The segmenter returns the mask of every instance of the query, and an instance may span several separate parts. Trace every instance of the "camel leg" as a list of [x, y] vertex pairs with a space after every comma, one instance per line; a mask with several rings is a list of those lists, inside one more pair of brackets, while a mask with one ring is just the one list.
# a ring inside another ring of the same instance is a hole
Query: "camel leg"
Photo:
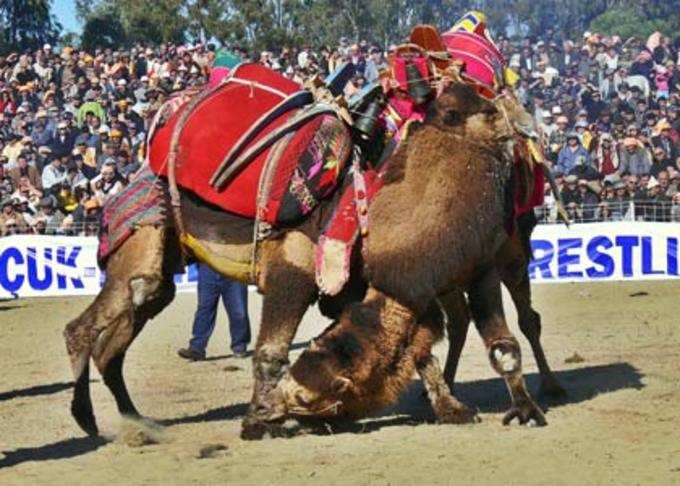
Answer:
[[521, 354], [519, 343], [509, 330], [503, 313], [500, 279], [494, 267], [479, 277], [470, 287], [469, 291], [470, 307], [473, 318], [487, 349], [491, 364], [494, 369], [505, 381], [511, 396], [512, 404], [510, 409], [503, 418], [503, 423], [507, 425], [517, 417], [520, 423], [541, 426], [547, 424], [543, 413], [533, 400], [527, 390], [522, 373], [521, 362]]
[[119, 412], [123, 415], [138, 417], [139, 413], [133, 403], [130, 397], [122, 373], [123, 363], [125, 356], [125, 352], [117, 355], [112, 359], [108, 363], [104, 370], [103, 377], [104, 382], [114, 397]]
[[267, 248], [263, 243], [263, 257], [268, 262], [263, 264], [266, 273], [261, 288], [264, 292], [261, 324], [253, 357], [253, 373], [254, 377], [253, 394], [248, 412], [242, 423], [242, 438], [250, 440], [262, 439], [267, 434], [274, 436], [281, 434], [280, 427], [269, 419], [276, 414], [274, 403], [269, 396], [289, 366], [289, 349], [303, 316], [316, 297], [317, 289], [314, 277], [313, 254], [313, 244], [299, 233], [292, 233], [281, 242], [275, 242]]
[[[477, 413], [455, 398], [443, 374], [439, 360], [430, 353], [431, 346], [421, 346], [422, 352], [416, 356], [416, 369], [424, 384], [427, 394], [439, 423], [469, 423], [480, 422]], [[439, 300], [438, 305], [430, 308], [419, 320], [416, 338], [419, 334], [428, 333], [427, 340], [433, 343], [440, 340], [442, 336], [444, 322], [451, 326], [450, 313], [446, 310], [458, 301], [459, 294], [452, 293]], [[457, 362], [462, 344], [453, 359]], [[449, 357], [447, 361], [447, 367], [451, 359], [451, 352], [452, 344], [449, 349]], [[455, 375], [455, 363], [452, 371]], [[464, 302], [464, 295], [460, 293]]]
[[541, 315], [533, 309], [531, 303], [531, 292], [528, 274], [524, 270], [518, 278], [504, 277], [503, 281], [509, 292], [517, 310], [520, 329], [530, 344], [541, 375], [541, 385], [539, 394], [554, 397], [561, 397], [566, 396], [566, 392], [560, 384], [550, 368], [540, 341], [541, 331]]
[[110, 259], [107, 268], [107, 280], [102, 290], [91, 305], [78, 317], [66, 326], [64, 336], [76, 382], [71, 407], [72, 415], [80, 427], [90, 435], [96, 435], [98, 431], [91, 401], [89, 386], [89, 359], [93, 359], [104, 380], [114, 397], [121, 413], [138, 415], [125, 385], [122, 370], [125, 352], [146, 322], [163, 309], [174, 298], [174, 284], [172, 278], [174, 264], [180, 260], [176, 252], [176, 245], [167, 245], [166, 228], [143, 227], [130, 237]]
[[540, 394], [556, 397], [565, 396], [566, 392], [561, 386], [549, 367], [540, 339], [541, 331], [541, 315], [532, 308], [531, 287], [528, 272], [528, 264], [531, 257], [531, 248], [530, 237], [536, 222], [533, 212], [529, 212], [518, 219], [518, 231], [498, 253], [496, 260], [502, 281], [508, 290], [516, 308], [520, 329], [530, 343], [542, 380]]
[[[103, 377], [104, 382], [114, 397], [119, 411], [123, 415], [136, 417], [140, 415], [131, 399], [123, 377], [123, 365], [127, 350], [146, 323], [163, 310], [174, 298], [175, 289], [172, 275], [163, 275], [159, 284], [157, 279], [136, 279], [131, 282], [132, 292], [133, 322], [132, 327], [128, 324], [118, 327], [120, 333], [110, 338], [106, 351], [93, 357]], [[106, 358], [112, 354], [112, 358]]]
[[453, 291], [439, 298], [442, 306], [447, 315], [447, 331], [449, 343], [448, 353], [443, 376], [445, 381], [452, 393], [454, 386], [456, 373], [461, 353], [464, 347], [466, 340], [470, 322], [470, 313], [464, 293], [461, 291]]
[[422, 360], [417, 361], [416, 366], [417, 372], [423, 381], [428, 396], [438, 421], [442, 423], [460, 424], [465, 423], [474, 423], [480, 421], [476, 412], [465, 405], [455, 398], [452, 394], [447, 383], [444, 379], [439, 361], [435, 356], [430, 354]]

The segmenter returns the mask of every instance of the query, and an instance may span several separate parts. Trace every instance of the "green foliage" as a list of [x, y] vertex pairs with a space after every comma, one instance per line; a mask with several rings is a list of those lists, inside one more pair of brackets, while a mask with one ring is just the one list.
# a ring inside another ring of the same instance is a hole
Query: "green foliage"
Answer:
[[[290, 45], [308, 44], [317, 48], [324, 45], [335, 45], [340, 37], [345, 36], [354, 42], [364, 39], [382, 46], [403, 41], [414, 24], [433, 23], [442, 30], [448, 29], [460, 15], [471, 9], [479, 9], [487, 14], [489, 27], [495, 35], [506, 33], [540, 35], [551, 27], [560, 38], [573, 38], [588, 29], [626, 37], [634, 35], [643, 37], [656, 30], [672, 36], [680, 30], [680, 11], [675, 0], [75, 0], [76, 15], [85, 23], [80, 43], [85, 47], [127, 45], [140, 41], [156, 43], [215, 39], [254, 50], [271, 50]], [[42, 43], [57, 41], [60, 27], [50, 14], [51, 0], [0, 0], [0, 49], [32, 48]], [[64, 41], [73, 44], [73, 38]]]
[[5, 52], [36, 48], [47, 42], [52, 43], [57, 42], [61, 26], [51, 14], [51, 0], [1, 0], [0, 5], [0, 49]]
[[656, 31], [671, 33], [672, 25], [668, 19], [647, 19], [641, 16], [639, 11], [629, 8], [618, 8], [610, 10], [599, 16], [590, 24], [590, 28], [595, 31], [610, 35], [618, 35], [625, 39], [631, 37], [645, 38]]
[[100, 5], [94, 10], [88, 13], [81, 38], [81, 47], [91, 52], [98, 47], [106, 48], [125, 45], [127, 40], [118, 9], [110, 5]]

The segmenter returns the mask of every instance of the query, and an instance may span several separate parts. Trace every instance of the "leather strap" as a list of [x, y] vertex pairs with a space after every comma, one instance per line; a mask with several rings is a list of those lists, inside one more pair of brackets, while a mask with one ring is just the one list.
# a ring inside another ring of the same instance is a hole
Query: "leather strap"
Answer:
[[285, 98], [260, 117], [239, 139], [232, 147], [213, 174], [210, 180], [210, 184], [214, 187], [218, 187], [217, 182], [225, 171], [226, 171], [243, 151], [258, 135], [264, 129], [280, 117], [294, 109], [307, 105], [313, 102], [313, 96], [309, 91], [301, 90]]
[[323, 114], [337, 114], [336, 109], [328, 105], [317, 105], [300, 113], [283, 125], [279, 127], [260, 140], [243, 153], [218, 176], [216, 172], [211, 181], [211, 185], [217, 190], [219, 190], [230, 181], [244, 168], [258, 156], [263, 151], [287, 134], [299, 128], [313, 118]]
[[353, 158], [353, 173], [354, 197], [360, 231], [362, 237], [366, 237], [368, 234], [368, 197], [366, 188], [366, 184], [360, 161], [361, 159], [361, 155], [358, 148], [355, 145], [355, 150]]

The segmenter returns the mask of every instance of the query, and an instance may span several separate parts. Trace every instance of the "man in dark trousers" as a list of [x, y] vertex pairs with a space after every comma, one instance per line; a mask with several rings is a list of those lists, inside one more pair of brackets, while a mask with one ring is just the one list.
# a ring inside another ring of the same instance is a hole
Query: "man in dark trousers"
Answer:
[[198, 263], [198, 281], [197, 285], [198, 305], [195, 315], [189, 347], [178, 350], [178, 356], [193, 361], [205, 360], [207, 343], [214, 329], [218, 303], [221, 295], [228, 316], [231, 339], [231, 348], [235, 357], [242, 358], [246, 356], [247, 347], [251, 339], [250, 326], [247, 307], [247, 286], [224, 277], [203, 263]]

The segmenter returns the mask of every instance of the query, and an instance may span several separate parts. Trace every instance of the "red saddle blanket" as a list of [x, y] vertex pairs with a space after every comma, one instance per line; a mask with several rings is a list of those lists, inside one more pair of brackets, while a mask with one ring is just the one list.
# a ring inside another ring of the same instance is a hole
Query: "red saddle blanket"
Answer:
[[[351, 153], [352, 142], [349, 131], [339, 119], [329, 115], [319, 115], [272, 147], [262, 152], [221, 190], [217, 190], [209, 184], [210, 179], [229, 151], [258, 119], [289, 95], [300, 90], [300, 85], [263, 66], [256, 64], [243, 64], [236, 67], [224, 81], [204, 100], [196, 106], [181, 130], [176, 168], [177, 185], [224, 210], [246, 217], [255, 218], [257, 211], [257, 198], [261, 174], [271, 153], [277, 159], [268, 171], [275, 171], [267, 177], [266, 200], [260, 211], [260, 218], [273, 225], [292, 224], [310, 212], [320, 200], [331, 194], [339, 182], [341, 172]], [[149, 165], [154, 173], [167, 176], [167, 158], [175, 126], [190, 103], [181, 106], [153, 135], [149, 150]], [[259, 133], [250, 146], [293, 117], [299, 110], [292, 110], [275, 120]]]

